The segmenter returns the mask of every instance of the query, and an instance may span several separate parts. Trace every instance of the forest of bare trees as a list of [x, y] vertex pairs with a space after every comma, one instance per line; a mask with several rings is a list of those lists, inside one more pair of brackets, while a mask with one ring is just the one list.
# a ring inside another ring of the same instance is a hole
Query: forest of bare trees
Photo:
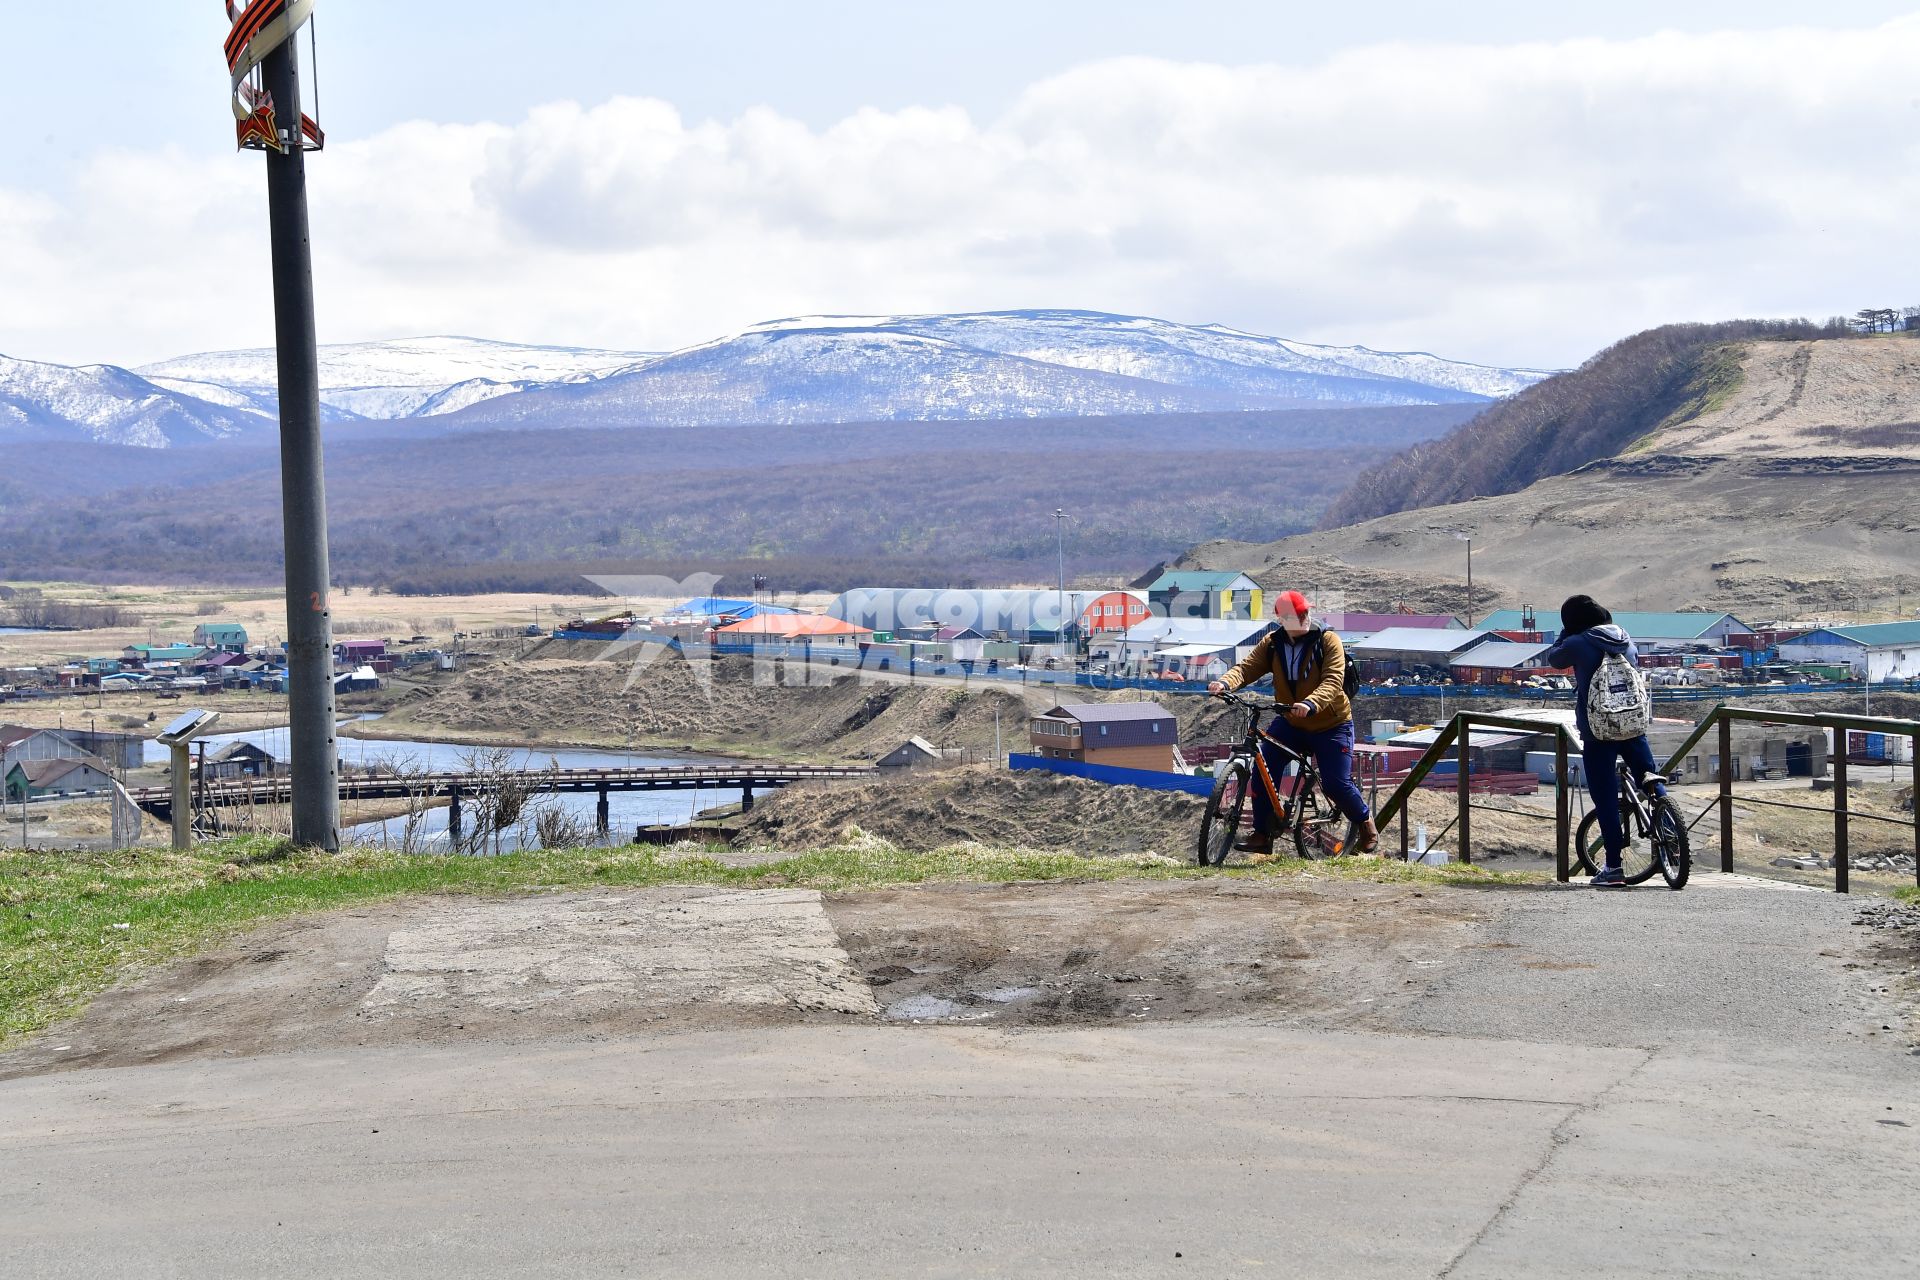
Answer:
[[1674, 324], [1641, 332], [1606, 348], [1575, 370], [1553, 377], [1495, 404], [1444, 438], [1422, 443], [1361, 473], [1324, 514], [1320, 528], [1334, 528], [1401, 511], [1517, 491], [1539, 480], [1615, 454], [1672, 417], [1696, 412], [1738, 384], [1738, 359], [1726, 344], [1755, 340], [1801, 340], [1848, 336], [1856, 331], [1838, 317], [1823, 324], [1805, 320], [1740, 320], [1709, 324]]

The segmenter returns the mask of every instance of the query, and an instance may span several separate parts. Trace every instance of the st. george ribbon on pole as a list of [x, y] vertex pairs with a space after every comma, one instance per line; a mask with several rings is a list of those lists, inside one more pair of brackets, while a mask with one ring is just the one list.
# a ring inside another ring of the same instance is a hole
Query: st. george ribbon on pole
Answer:
[[315, 121], [302, 114], [295, 35], [311, 19], [316, 0], [251, 0], [242, 7], [225, 0], [232, 27], [225, 44], [238, 146], [266, 152], [279, 393], [287, 622], [287, 677], [290, 708], [291, 836], [296, 846], [339, 850], [338, 773], [329, 590], [330, 576], [320, 430], [318, 362], [304, 165], [304, 152], [322, 147], [325, 137]]

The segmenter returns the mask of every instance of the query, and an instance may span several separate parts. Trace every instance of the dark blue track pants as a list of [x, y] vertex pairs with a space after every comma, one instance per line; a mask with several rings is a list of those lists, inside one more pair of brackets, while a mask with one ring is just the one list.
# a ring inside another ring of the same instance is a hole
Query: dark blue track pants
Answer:
[[[1624, 759], [1637, 782], [1657, 768], [1646, 735], [1619, 742], [1605, 742], [1594, 739], [1589, 732], [1583, 738], [1582, 759], [1594, 810], [1598, 816], [1604, 840], [1606, 866], [1618, 867], [1627, 842], [1620, 809], [1616, 762]], [[1665, 794], [1664, 786], [1655, 788], [1658, 794]]]

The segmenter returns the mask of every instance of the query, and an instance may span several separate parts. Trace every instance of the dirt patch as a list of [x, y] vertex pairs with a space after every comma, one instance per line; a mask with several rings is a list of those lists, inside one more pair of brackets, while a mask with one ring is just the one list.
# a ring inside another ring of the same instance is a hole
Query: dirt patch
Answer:
[[1194, 795], [1115, 786], [1034, 771], [1006, 771], [983, 765], [913, 772], [852, 784], [805, 784], [789, 787], [757, 805], [737, 840], [744, 846], [770, 845], [792, 851], [821, 848], [844, 842], [849, 826], [909, 849], [929, 849], [962, 842], [1097, 854], [1151, 852], [1190, 859], [1205, 801]]
[[56, 1070], [357, 1045], [469, 1040], [549, 1040], [804, 1022], [996, 1022], [1035, 1026], [1231, 1018], [1367, 1024], [1419, 997], [1446, 955], [1485, 940], [1479, 925], [1501, 905], [1497, 893], [1341, 882], [1241, 882], [1220, 880], [998, 885], [946, 884], [822, 896], [802, 889], [741, 891], [688, 887], [480, 899], [435, 897], [272, 924], [204, 955], [157, 969], [100, 996], [85, 1015], [0, 1058], [0, 1079]]
[[927, 885], [829, 897], [828, 907], [853, 964], [872, 986], [884, 1019], [899, 1022], [1035, 1025], [1239, 1018], [1333, 1025], [1367, 1022], [1421, 996], [1433, 958], [1472, 940], [1489, 904], [1470, 893], [1443, 894], [1402, 886], [1187, 880], [1047, 885]]

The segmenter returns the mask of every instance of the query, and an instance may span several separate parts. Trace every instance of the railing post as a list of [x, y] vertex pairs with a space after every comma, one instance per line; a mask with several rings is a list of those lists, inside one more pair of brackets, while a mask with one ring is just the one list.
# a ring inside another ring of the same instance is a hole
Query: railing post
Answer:
[[1571, 835], [1570, 801], [1568, 787], [1568, 770], [1569, 760], [1567, 731], [1562, 727], [1556, 729], [1555, 767], [1556, 771], [1556, 880], [1561, 883], [1569, 882], [1571, 873], [1569, 852]]
[[[1401, 859], [1404, 862], [1410, 861], [1410, 850], [1408, 809], [1410, 805], [1402, 803], [1399, 808], [1398, 819]], [[1916, 832], [1920, 835], [1920, 825], [1916, 825]]]
[[1835, 726], [1834, 779], [1834, 863], [1836, 892], [1849, 894], [1848, 819], [1848, 795], [1847, 742], [1848, 732], [1844, 726]]
[[610, 830], [610, 783], [604, 779], [598, 783], [598, 792], [596, 806], [596, 832], [604, 837]]
[[1471, 864], [1470, 825], [1470, 802], [1469, 781], [1470, 769], [1469, 748], [1470, 726], [1463, 712], [1456, 717], [1460, 728], [1457, 737], [1458, 759], [1458, 819], [1457, 824], [1460, 836], [1460, 861], [1465, 864]]
[[1920, 734], [1912, 734], [1910, 738], [1910, 765], [1912, 788], [1910, 795], [1910, 803], [1913, 809], [1913, 830], [1916, 886], [1920, 888]]
[[1731, 721], [1722, 715], [1718, 725], [1718, 748], [1720, 847], [1722, 873], [1730, 873], [1734, 870], [1733, 849], [1733, 804], [1731, 762], [1732, 742]]

